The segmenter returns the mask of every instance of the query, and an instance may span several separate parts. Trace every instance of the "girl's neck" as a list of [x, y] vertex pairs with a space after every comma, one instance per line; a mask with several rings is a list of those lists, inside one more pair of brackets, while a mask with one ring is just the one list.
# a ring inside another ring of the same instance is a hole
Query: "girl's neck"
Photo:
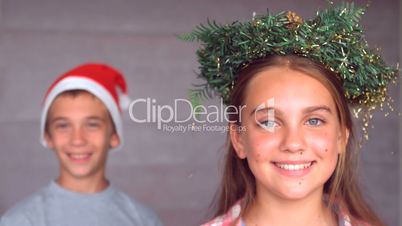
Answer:
[[337, 220], [336, 216], [331, 209], [327, 207], [323, 200], [323, 195], [322, 191], [317, 191], [302, 199], [292, 200], [281, 198], [272, 194], [259, 195], [258, 191], [254, 201], [246, 211], [243, 216], [243, 220], [247, 226], [263, 226], [267, 225], [294, 226], [303, 226], [307, 225], [312, 226], [337, 226]]

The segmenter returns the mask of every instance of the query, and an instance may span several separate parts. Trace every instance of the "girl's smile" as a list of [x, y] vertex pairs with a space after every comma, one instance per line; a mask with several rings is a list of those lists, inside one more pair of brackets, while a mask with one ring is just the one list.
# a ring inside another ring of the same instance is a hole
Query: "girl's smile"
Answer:
[[272, 164], [278, 171], [280, 173], [284, 175], [284, 176], [297, 177], [301, 177], [306, 175], [309, 173], [315, 162], [316, 161], [273, 161]]

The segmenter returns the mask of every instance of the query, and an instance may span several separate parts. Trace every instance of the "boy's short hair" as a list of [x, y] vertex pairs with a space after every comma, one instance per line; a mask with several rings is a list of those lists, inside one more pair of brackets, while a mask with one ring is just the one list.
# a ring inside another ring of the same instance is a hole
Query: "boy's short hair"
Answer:
[[128, 108], [130, 101], [127, 94], [127, 88], [125, 80], [122, 74], [110, 66], [103, 64], [95, 64], [91, 63], [78, 66], [64, 74], [55, 80], [48, 90], [45, 96], [41, 116], [41, 129], [40, 134], [41, 143], [47, 148], [47, 144], [45, 140], [46, 125], [48, 112], [52, 103], [61, 94], [71, 91], [72, 93], [85, 91], [96, 97], [103, 102], [111, 117], [116, 132], [119, 138], [120, 144], [112, 150], [120, 149], [123, 144], [123, 132], [121, 114], [124, 109]]
[[[54, 99], [56, 99], [59, 97], [70, 97], [74, 98], [76, 97], [84, 94], [89, 95], [98, 100], [102, 102], [103, 105], [103, 102], [93, 94], [92, 93], [85, 90], [76, 89], [74, 90], [68, 90], [61, 93]], [[116, 133], [116, 126], [113, 120], [109, 111], [107, 110], [108, 120], [109, 118], [112, 125], [113, 132]], [[48, 127], [49, 117], [49, 112], [48, 112], [45, 123], [45, 133], [49, 133]], [[51, 104], [48, 111], [50, 111], [52, 107], [52, 105]], [[108, 109], [106, 107], [105, 105], [105, 109]]]

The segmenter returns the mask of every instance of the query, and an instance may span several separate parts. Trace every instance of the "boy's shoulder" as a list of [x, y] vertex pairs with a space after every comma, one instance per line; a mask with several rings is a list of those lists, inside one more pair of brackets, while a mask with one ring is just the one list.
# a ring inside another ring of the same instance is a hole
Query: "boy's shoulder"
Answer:
[[[108, 216], [112, 218], [116, 216], [124, 215], [136, 222], [136, 225], [148, 225], [157, 226], [162, 225], [158, 217], [155, 212], [127, 194], [111, 185], [107, 190], [95, 195], [86, 195], [69, 193], [65, 195], [56, 184], [52, 182], [47, 186], [23, 200], [19, 202], [2, 216], [0, 226], [25, 226], [48, 225], [47, 222], [56, 220], [67, 216], [71, 216], [71, 213], [80, 212], [92, 214], [106, 212], [109, 214], [101, 214], [106, 222]], [[84, 207], [85, 204], [90, 204], [91, 208]], [[62, 215], [58, 214], [62, 211]]]
[[136, 215], [137, 219], [141, 219], [141, 221], [146, 222], [152, 222], [155, 223], [151, 225], [162, 225], [158, 217], [154, 211], [133, 197], [128, 195], [128, 194], [114, 187], [114, 202], [127, 211], [130, 211], [131, 213]]
[[0, 226], [4, 226], [19, 225], [19, 226], [32, 225], [32, 223], [30, 219], [35, 218], [43, 214], [43, 208], [42, 208], [48, 192], [48, 185], [24, 199], [15, 204], [11, 209], [7, 210], [1, 218], [0, 222]]

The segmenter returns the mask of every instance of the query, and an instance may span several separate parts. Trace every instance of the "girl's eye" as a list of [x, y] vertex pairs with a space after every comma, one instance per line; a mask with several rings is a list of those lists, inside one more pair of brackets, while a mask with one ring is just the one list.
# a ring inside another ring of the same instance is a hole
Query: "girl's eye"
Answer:
[[278, 126], [278, 123], [273, 120], [265, 120], [267, 121], [258, 122], [259, 126], [260, 126], [264, 129], [271, 131], [276, 127]]
[[306, 124], [309, 125], [313, 126], [317, 126], [322, 125], [324, 121], [318, 118], [312, 118], [308, 120], [307, 120]]

